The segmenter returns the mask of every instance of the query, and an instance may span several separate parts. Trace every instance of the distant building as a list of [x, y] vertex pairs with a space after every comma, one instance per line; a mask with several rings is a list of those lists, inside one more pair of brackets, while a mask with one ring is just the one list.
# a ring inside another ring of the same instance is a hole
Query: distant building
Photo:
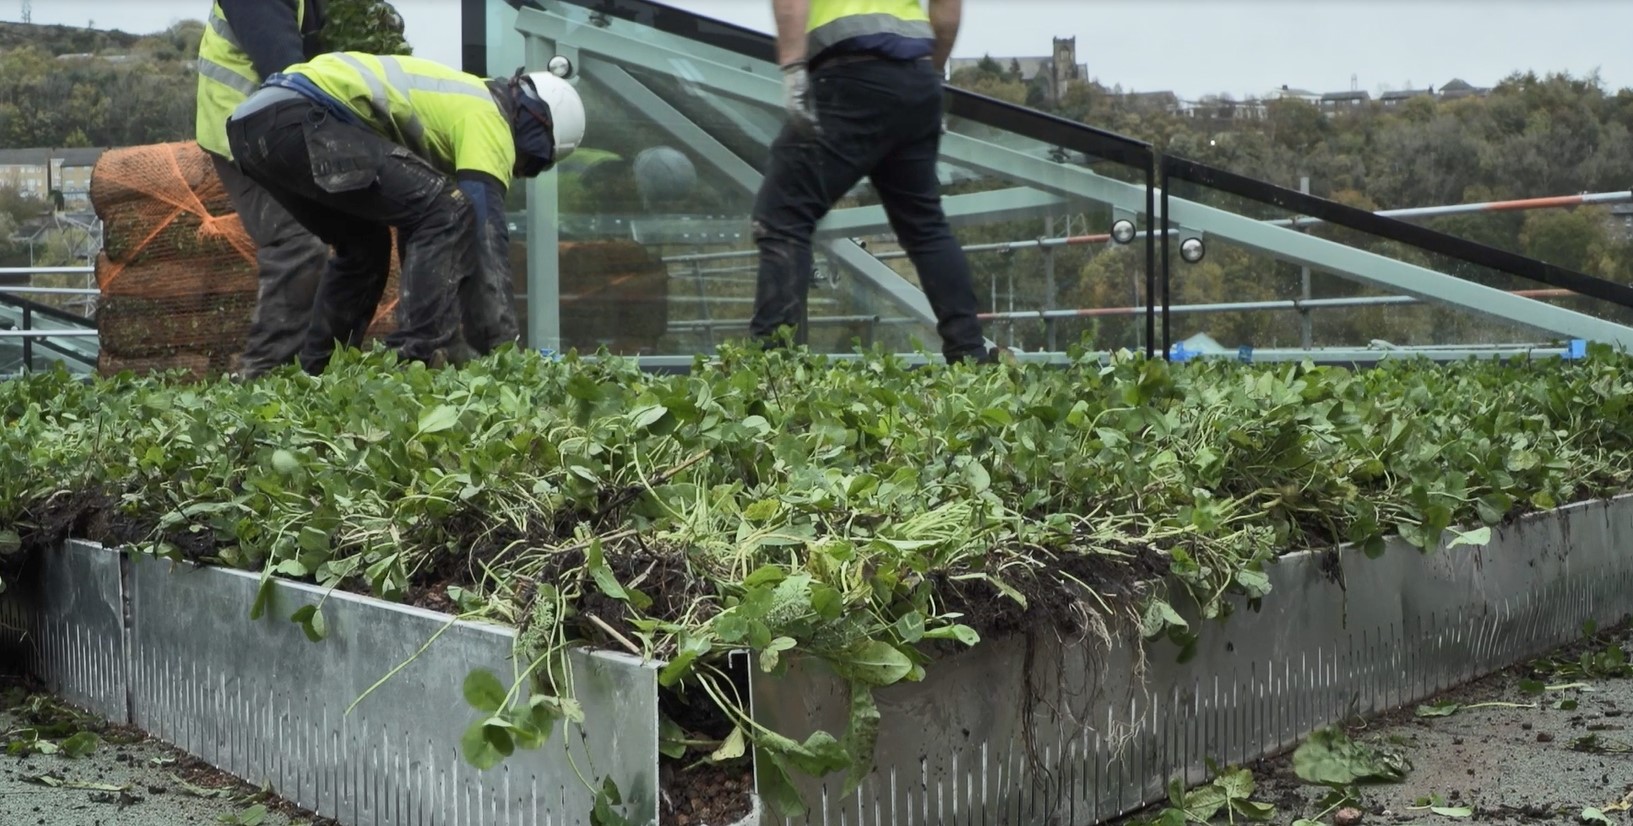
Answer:
[[53, 162], [51, 151], [47, 149], [0, 149], [0, 186], [6, 186], [23, 195], [44, 199], [52, 187], [52, 172]]
[[1439, 97], [1443, 100], [1451, 100], [1470, 97], [1485, 97], [1490, 93], [1491, 89], [1475, 87], [1460, 79], [1454, 79], [1441, 87]]
[[1278, 89], [1273, 90], [1264, 96], [1266, 100], [1289, 99], [1301, 100], [1319, 106], [1323, 96], [1317, 93], [1297, 88], [1291, 88], [1285, 84]]
[[7, 186], [24, 195], [42, 200], [48, 199], [51, 191], [61, 192], [64, 200], [63, 208], [70, 212], [90, 209], [91, 172], [105, 150], [101, 148], [66, 148], [62, 149], [30, 148], [0, 150], [0, 186]]
[[1610, 216], [1609, 220], [1612, 233], [1624, 241], [1633, 241], [1633, 204], [1613, 204], [1610, 209]]
[[1382, 93], [1379, 98], [1380, 104], [1386, 108], [1394, 108], [1413, 98], [1420, 97], [1434, 97], [1434, 87], [1422, 90], [1395, 90]]
[[1359, 110], [1371, 103], [1371, 95], [1362, 89], [1353, 91], [1332, 92], [1321, 95], [1319, 107], [1328, 114]]
[[1070, 87], [1088, 77], [1087, 65], [1076, 62], [1074, 38], [1053, 38], [1053, 51], [1051, 56], [959, 58], [953, 58], [948, 61], [949, 76], [962, 70], [978, 68], [985, 60], [990, 59], [1005, 72], [1018, 69], [1021, 80], [1029, 83], [1041, 77], [1046, 84], [1045, 93], [1047, 99], [1051, 104], [1058, 103]]
[[1176, 114], [1182, 112], [1183, 106], [1177, 95], [1173, 92], [1164, 90], [1151, 92], [1134, 92], [1127, 95], [1128, 102], [1135, 110], [1145, 112], [1161, 112], [1171, 114]]

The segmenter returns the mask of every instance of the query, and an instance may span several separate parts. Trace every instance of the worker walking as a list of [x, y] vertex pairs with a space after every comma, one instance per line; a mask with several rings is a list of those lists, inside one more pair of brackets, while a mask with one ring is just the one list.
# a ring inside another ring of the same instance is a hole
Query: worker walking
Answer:
[[758, 288], [750, 333], [769, 344], [782, 326], [798, 327], [803, 320], [812, 267], [811, 239], [817, 222], [864, 176], [872, 182], [896, 235], [914, 265], [937, 320], [944, 354], [948, 360], [994, 361], [980, 327], [970, 267], [946, 220], [940, 201], [937, 164], [942, 123], [942, 75], [960, 24], [961, 0], [929, 0], [928, 11], [919, 0], [772, 0], [776, 19], [778, 60], [783, 72], [788, 121], [772, 145], [769, 165], [753, 209], [753, 231], [759, 251]]
[[267, 188], [297, 219], [337, 249], [322, 279], [302, 363], [313, 374], [326, 367], [335, 343], [360, 345], [387, 281], [391, 249], [390, 228], [396, 227], [402, 260], [397, 328], [386, 340], [402, 357], [435, 365], [458, 362], [518, 338], [503, 197], [512, 179], [535, 177], [572, 152], [583, 136], [586, 115], [573, 86], [546, 71], [487, 80], [420, 58], [347, 52], [322, 55], [274, 76], [233, 113], [226, 130], [234, 156], [244, 173]]
[[241, 375], [252, 378], [293, 360], [303, 346], [312, 312], [312, 304], [329, 250], [325, 243], [299, 223], [268, 192], [233, 166], [225, 124], [232, 111], [253, 93], [264, 78], [322, 52], [319, 35], [325, 18], [321, 0], [216, 0], [201, 39], [197, 62], [196, 141], [209, 155], [244, 228], [256, 244], [260, 291], [239, 366]]

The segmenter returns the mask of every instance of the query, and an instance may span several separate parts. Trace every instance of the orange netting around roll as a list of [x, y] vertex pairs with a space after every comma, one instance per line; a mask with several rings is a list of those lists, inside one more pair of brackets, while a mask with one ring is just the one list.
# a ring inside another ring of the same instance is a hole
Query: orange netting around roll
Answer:
[[[100, 293], [98, 319], [104, 375], [128, 368], [142, 372], [179, 368], [200, 376], [232, 370], [245, 341], [258, 294], [256, 246], [242, 225], [209, 156], [192, 141], [117, 149], [105, 153], [94, 168], [90, 193], [94, 209], [104, 223], [104, 250], [95, 264]], [[395, 325], [398, 268], [394, 249], [390, 279], [370, 332], [371, 339], [385, 336]]]

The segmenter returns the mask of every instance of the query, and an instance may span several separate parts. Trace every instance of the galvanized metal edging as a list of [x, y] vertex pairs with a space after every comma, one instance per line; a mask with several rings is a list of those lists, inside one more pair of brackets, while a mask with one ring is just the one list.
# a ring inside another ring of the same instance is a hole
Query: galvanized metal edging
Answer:
[[[508, 684], [521, 666], [511, 663], [515, 630], [298, 583], [273, 580], [265, 617], [248, 620], [260, 580], [242, 571], [185, 565], [75, 542], [37, 559], [39, 574], [27, 593], [0, 596], [0, 621], [21, 631], [0, 637], [0, 644], [27, 652], [30, 669], [65, 699], [151, 734], [256, 785], [264, 783], [293, 802], [349, 826], [420, 824], [583, 826], [604, 777], [617, 782], [631, 823], [652, 825], [657, 819], [658, 750], [657, 667], [620, 653], [579, 650], [569, 654], [574, 694], [586, 713], [583, 726], [559, 722], [543, 749], [517, 752], [496, 769], [480, 773], [462, 759], [460, 735], [477, 716], [463, 698], [463, 680], [473, 668], [487, 668]], [[327, 637], [312, 643], [288, 617], [301, 606], [320, 604], [326, 619]]]
[[[795, 779], [812, 811], [802, 819], [765, 822], [859, 826], [972, 826], [976, 824], [1094, 824], [1164, 799], [1169, 780], [1203, 781], [1207, 758], [1234, 765], [1284, 751], [1321, 726], [1415, 702], [1579, 638], [1584, 620], [1608, 624], [1633, 611], [1633, 496], [1539, 513], [1493, 531], [1490, 543], [1424, 554], [1396, 539], [1378, 560], [1346, 547], [1336, 557], [1312, 551], [1286, 556], [1267, 569], [1274, 589], [1256, 612], [1241, 604], [1224, 624], [1187, 618], [1202, 633], [1194, 658], [1181, 665], [1166, 641], [1142, 650], [1122, 637], [1110, 646], [1043, 633], [992, 641], [932, 665], [924, 682], [894, 686], [875, 692], [882, 719], [874, 771], [854, 795], [842, 796], [842, 777]], [[781, 680], [753, 669], [752, 694], [760, 723], [798, 739], [819, 728], [838, 734], [845, 726], [850, 690], [825, 667], [804, 658]]]
[[[1539, 513], [1494, 530], [1490, 543], [1423, 554], [1395, 540], [1380, 559], [1306, 552], [1284, 557], [1267, 570], [1275, 589], [1257, 612], [1240, 605], [1228, 622], [1205, 624], [1194, 659], [1180, 665], [1166, 642], [1142, 651], [1121, 638], [1111, 646], [1043, 634], [993, 641], [932, 665], [927, 681], [878, 691], [882, 720], [876, 766], [857, 794], [842, 798], [839, 778], [796, 778], [814, 811], [795, 823], [910, 826], [988, 823], [1092, 824], [1160, 799], [1169, 779], [1202, 780], [1207, 758], [1238, 764], [1291, 747], [1318, 726], [1416, 701], [1575, 639], [1585, 619], [1607, 623], [1633, 611], [1633, 559], [1621, 551], [1633, 537], [1633, 496]], [[26, 650], [29, 666], [62, 696], [119, 722], [130, 722], [210, 762], [346, 824], [586, 824], [600, 776], [616, 779], [635, 823], [657, 822], [657, 667], [617, 653], [574, 652], [575, 692], [587, 715], [583, 730], [559, 728], [545, 750], [514, 754], [501, 768], [480, 774], [460, 761], [456, 744], [472, 716], [459, 687], [470, 668], [485, 667], [506, 679], [514, 631], [307, 585], [276, 581], [265, 619], [247, 620], [259, 581], [245, 572], [184, 566], [77, 542], [39, 560], [32, 580], [0, 597], [0, 652]], [[750, 714], [781, 733], [801, 738], [815, 728], [842, 730], [849, 697], [846, 687], [820, 666], [805, 660], [781, 680], [751, 669]], [[287, 617], [298, 607], [323, 603], [329, 638], [312, 644]], [[382, 675], [415, 658], [347, 715], [346, 708]], [[784, 822], [757, 809], [747, 822]]]

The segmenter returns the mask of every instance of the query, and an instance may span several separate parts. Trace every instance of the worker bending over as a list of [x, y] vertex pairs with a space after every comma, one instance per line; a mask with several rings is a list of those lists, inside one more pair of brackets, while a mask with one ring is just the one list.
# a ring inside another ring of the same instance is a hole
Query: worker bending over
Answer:
[[231, 116], [226, 132], [241, 171], [267, 188], [298, 220], [336, 248], [319, 289], [313, 321], [301, 359], [309, 373], [325, 368], [336, 342], [357, 347], [368, 328], [388, 277], [392, 226], [398, 231], [401, 263], [398, 327], [386, 340], [404, 358], [436, 365], [459, 362], [518, 338], [503, 199], [511, 179], [538, 176], [573, 151], [583, 137], [586, 116], [579, 96], [567, 82], [545, 71], [487, 80], [420, 58], [347, 52], [322, 55], [272, 77]]
[[325, 20], [320, 0], [216, 0], [199, 44], [197, 66], [196, 141], [208, 154], [245, 229], [256, 244], [259, 282], [259, 293], [238, 371], [250, 379], [293, 360], [302, 348], [311, 318], [313, 301], [330, 248], [297, 221], [267, 191], [239, 172], [232, 163], [225, 125], [233, 110], [255, 91], [264, 78], [321, 53], [320, 32]]
[[753, 208], [753, 231], [759, 250], [757, 294], [750, 332], [768, 343], [782, 326], [799, 327], [803, 322], [812, 266], [811, 240], [816, 223], [864, 176], [873, 184], [897, 238], [910, 257], [938, 323], [944, 354], [949, 362], [970, 359], [985, 362], [996, 360], [982, 333], [969, 264], [949, 226], [940, 202], [937, 164], [942, 126], [942, 75], [960, 24], [961, 0], [929, 0], [928, 12], [918, 0], [772, 0], [776, 19], [778, 60], [783, 72], [788, 121], [772, 145], [769, 166]]

